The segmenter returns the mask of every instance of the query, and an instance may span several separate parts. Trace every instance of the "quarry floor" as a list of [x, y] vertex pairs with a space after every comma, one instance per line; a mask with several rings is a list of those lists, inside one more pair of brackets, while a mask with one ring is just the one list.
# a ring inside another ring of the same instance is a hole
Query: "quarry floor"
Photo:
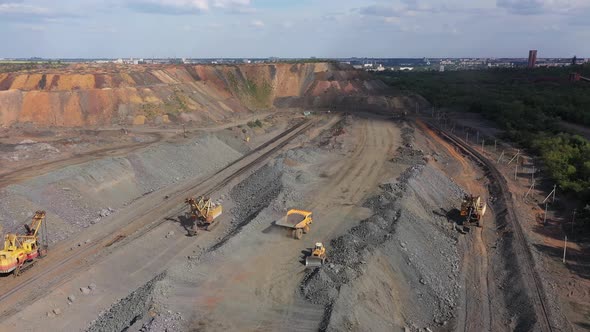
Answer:
[[[264, 117], [263, 127], [245, 125], [254, 117], [214, 128], [189, 128], [187, 135], [180, 128], [146, 129], [103, 129], [113, 135], [106, 148], [98, 143], [84, 153], [60, 154], [36, 171], [33, 163], [14, 164], [2, 179], [2, 221], [10, 228], [37, 208], [50, 206], [48, 216], [52, 245], [49, 256], [18, 278], [1, 277], [0, 293], [5, 294], [27, 280], [28, 286], [0, 300], [0, 330], [49, 331], [314, 331], [318, 330], [343, 331], [492, 331], [535, 330], [535, 323], [524, 309], [508, 307], [507, 302], [521, 299], [517, 284], [506, 285], [510, 260], [497, 244], [502, 235], [495, 222], [496, 214], [492, 205], [481, 228], [471, 228], [467, 235], [456, 231], [457, 211], [463, 193], [473, 193], [491, 201], [485, 173], [422, 122], [378, 115], [315, 115], [307, 119], [285, 113]], [[187, 237], [184, 197], [212, 190], [211, 198], [223, 204], [224, 212], [216, 229], [201, 232], [195, 237]], [[313, 211], [314, 224], [301, 240], [292, 239], [289, 230], [273, 225], [290, 207]], [[327, 245], [329, 264], [317, 270], [307, 270], [302, 261], [316, 241]], [[266, 143], [276, 145], [284, 140], [285, 144], [227, 182], [225, 178], [264, 154], [267, 148], [254, 150]], [[276, 136], [306, 120], [311, 127], [287, 139]], [[55, 151], [35, 143], [10, 142], [26, 146], [16, 151]], [[71, 197], [73, 204], [58, 203]], [[72, 258], [62, 265], [63, 256]]]

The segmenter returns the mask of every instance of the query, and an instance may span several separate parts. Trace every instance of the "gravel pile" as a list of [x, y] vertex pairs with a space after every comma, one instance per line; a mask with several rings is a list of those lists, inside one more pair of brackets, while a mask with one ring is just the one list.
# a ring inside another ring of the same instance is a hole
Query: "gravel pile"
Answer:
[[148, 320], [148, 322], [142, 324], [141, 328], [138, 330], [141, 332], [147, 332], [151, 331], [158, 332], [173, 332], [182, 330], [183, 319], [180, 313], [175, 313], [168, 311], [162, 314], [157, 314], [153, 317]]
[[[363, 266], [370, 257], [372, 252], [389, 238], [394, 230], [394, 225], [401, 213], [397, 202], [407, 187], [409, 179], [418, 174], [423, 167], [424, 160], [404, 170], [395, 182], [383, 184], [380, 188], [384, 191], [379, 195], [368, 200], [364, 206], [374, 209], [375, 215], [361, 222], [359, 226], [354, 227], [346, 234], [331, 241], [329, 245], [330, 251], [329, 264], [321, 268], [315, 269], [306, 276], [302, 283], [301, 290], [306, 299], [313, 303], [325, 305], [328, 309], [325, 322], [329, 321], [330, 308], [338, 295], [341, 286], [350, 282], [363, 272]], [[410, 145], [413, 135], [404, 135], [403, 140], [405, 145]]]
[[[442, 214], [434, 213], [444, 206], [452, 206], [462, 194], [462, 190], [443, 174], [431, 167], [425, 166], [424, 153], [413, 149], [413, 128], [403, 128], [403, 146], [394, 160], [411, 165], [397, 179], [380, 185], [381, 193], [367, 200], [364, 205], [373, 210], [374, 214], [344, 235], [331, 241], [329, 245], [329, 260], [327, 264], [308, 273], [301, 285], [302, 295], [312, 303], [324, 305], [326, 309], [322, 329], [337, 331], [347, 329], [371, 330], [373, 326], [378, 330], [387, 326], [383, 321], [370, 324], [375, 317], [366, 315], [366, 304], [362, 299], [373, 297], [374, 292], [391, 292], [389, 287], [379, 290], [373, 287], [385, 287], [382, 285], [373, 285], [371, 289], [363, 289], [366, 271], [375, 271], [375, 257], [386, 257], [390, 265], [398, 267], [411, 283], [400, 287], [408, 287], [415, 298], [413, 303], [417, 307], [397, 308], [404, 313], [406, 327], [411, 330], [422, 328], [437, 328], [449, 324], [455, 315], [460, 287], [458, 281], [460, 268], [456, 244], [457, 236], [452, 223]], [[381, 315], [388, 315], [382, 307]]]
[[422, 150], [415, 150], [413, 144], [414, 128], [410, 127], [405, 127], [401, 129], [402, 144], [397, 150], [396, 156], [391, 161], [395, 163], [414, 164], [420, 164], [425, 160], [425, 156]]
[[[372, 252], [389, 238], [394, 230], [394, 225], [401, 212], [398, 202], [399, 194], [405, 190], [409, 179], [420, 172], [422, 165], [409, 167], [397, 180], [397, 184], [383, 186], [395, 190], [385, 191], [380, 195], [369, 200], [366, 205], [374, 208], [375, 215], [362, 221], [360, 225], [354, 227], [346, 234], [331, 241], [329, 245], [330, 251], [329, 264], [325, 267], [314, 270], [305, 277], [301, 289], [305, 297], [311, 302], [317, 304], [329, 305], [334, 301], [340, 287], [357, 277], [363, 270], [362, 265], [369, 259]], [[378, 203], [380, 200], [384, 204]]]
[[265, 165], [243, 181], [230, 190], [230, 195], [236, 206], [231, 210], [234, 217], [234, 222], [242, 223], [246, 220], [252, 220], [259, 212], [270, 204], [272, 200], [276, 198], [283, 188], [283, 184], [281, 180], [283, 169], [282, 163], [278, 162]]
[[[166, 276], [164, 272], [147, 283], [113, 305], [110, 309], [100, 314], [98, 318], [86, 329], [86, 332], [116, 332], [125, 331], [141, 320], [148, 311], [152, 303], [154, 288], [157, 282], [161, 280]], [[166, 330], [157, 330], [161, 332]]]

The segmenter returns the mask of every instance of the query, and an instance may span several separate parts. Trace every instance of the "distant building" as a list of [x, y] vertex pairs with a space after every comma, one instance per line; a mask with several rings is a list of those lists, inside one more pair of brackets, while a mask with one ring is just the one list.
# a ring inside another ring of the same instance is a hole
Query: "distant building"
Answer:
[[399, 70], [402, 71], [411, 71], [415, 68], [411, 67], [400, 67]]
[[445, 70], [445, 66], [444, 65], [440, 65], [439, 70], [439, 72], [444, 72]]
[[529, 51], [528, 64], [528, 68], [534, 68], [536, 64], [537, 58], [537, 50], [531, 50]]

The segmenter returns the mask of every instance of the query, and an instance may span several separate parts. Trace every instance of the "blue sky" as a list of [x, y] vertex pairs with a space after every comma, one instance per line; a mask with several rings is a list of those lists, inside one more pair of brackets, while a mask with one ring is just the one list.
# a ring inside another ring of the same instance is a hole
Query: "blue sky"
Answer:
[[526, 57], [529, 49], [539, 49], [539, 57], [590, 57], [590, 0], [310, 0], [0, 0], [0, 57], [194, 57], [349, 57]]

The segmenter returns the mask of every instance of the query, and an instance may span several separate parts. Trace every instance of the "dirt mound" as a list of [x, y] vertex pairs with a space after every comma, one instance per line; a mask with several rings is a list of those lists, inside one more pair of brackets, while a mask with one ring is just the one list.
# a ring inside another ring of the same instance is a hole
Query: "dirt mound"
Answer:
[[116, 124], [133, 124], [136, 116], [145, 116], [148, 123], [155, 122], [159, 116], [166, 114], [172, 119], [200, 122], [222, 121], [236, 116], [236, 114], [285, 107], [323, 107], [364, 103], [383, 107], [394, 108], [401, 103], [382, 97], [367, 98], [388, 88], [382, 82], [371, 77], [367, 72], [354, 70], [351, 66], [329, 63], [284, 64], [231, 65], [103, 66], [79, 65], [56, 69], [51, 72], [12, 72], [0, 76], [0, 126], [8, 126], [15, 123], [29, 122], [45, 126], [78, 126]]

